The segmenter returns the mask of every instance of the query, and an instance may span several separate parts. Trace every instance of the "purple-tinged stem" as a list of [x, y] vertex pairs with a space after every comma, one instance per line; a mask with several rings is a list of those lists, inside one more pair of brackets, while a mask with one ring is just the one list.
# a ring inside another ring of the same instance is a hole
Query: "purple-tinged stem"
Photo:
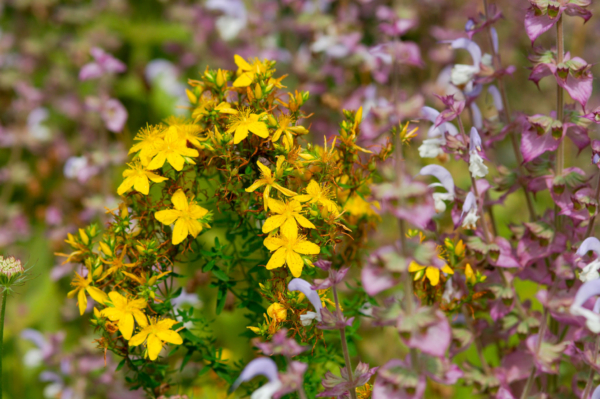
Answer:
[[[345, 332], [345, 326], [339, 329], [340, 332], [342, 348], [344, 356], [346, 368], [348, 375], [349, 381], [354, 381], [353, 373], [352, 369], [351, 360], [349, 354]], [[342, 319], [342, 312], [339, 303], [338, 295], [335, 283], [332, 288], [335, 302], [336, 310], [338, 315], [338, 319]], [[356, 393], [356, 389], [352, 388], [350, 391], [350, 395], [352, 399], [357, 399]]]
[[[599, 206], [598, 202], [600, 199], [600, 172], [598, 175], [597, 185], [595, 194], [596, 206], [596, 214], [599, 210]], [[596, 216], [595, 214], [591, 219], [589, 223], [588, 228], [585, 235], [586, 238], [591, 236], [593, 232]]]
[[[581, 398], [584, 399], [588, 399], [589, 394], [590, 394], [593, 382], [595, 371], [594, 373], [594, 369], [591, 365], [589, 374], [584, 391], [584, 392]], [[596, 339], [594, 343], [592, 355], [592, 360], [594, 364], [596, 364], [597, 358], [600, 342], [600, 337], [596, 337]]]
[[[509, 101], [504, 83], [503, 77], [499, 76], [497, 79], [498, 87], [500, 92], [503, 105], [503, 111], [505, 123], [509, 124], [512, 120]], [[512, 128], [509, 134], [513, 150], [517, 163], [520, 174], [524, 174], [524, 169], [522, 165], [523, 160], [520, 151], [518, 139], [515, 132]], [[493, 56], [494, 69], [498, 70], [502, 68], [501, 56], [496, 50], [494, 45], [490, 26], [488, 25], [486, 29], [489, 43]], [[537, 218], [533, 204], [533, 201], [529, 192], [524, 184], [521, 184], [523, 190], [530, 215], [530, 219], [533, 221]], [[486, 20], [489, 20], [488, 7], [487, 0], [483, 0], [484, 10]]]
[[[560, 64], [564, 62], [564, 35], [562, 15], [558, 19], [556, 26], [557, 28], [557, 63]], [[556, 155], [555, 176], [561, 176], [564, 168], [565, 146], [564, 137], [559, 144]], [[562, 124], [564, 115], [563, 113], [564, 109], [564, 92], [561, 86], [557, 84], [557, 104], [556, 108], [557, 118]], [[555, 204], [555, 226], [556, 230], [560, 229], [561, 220], [558, 214], [558, 206]]]

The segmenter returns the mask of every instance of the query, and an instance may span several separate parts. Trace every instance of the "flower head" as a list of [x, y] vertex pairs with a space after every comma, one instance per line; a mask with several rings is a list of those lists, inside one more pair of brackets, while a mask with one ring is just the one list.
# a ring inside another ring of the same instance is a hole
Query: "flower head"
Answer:
[[254, 114], [250, 108], [248, 108], [238, 112], [230, 117], [227, 133], [234, 133], [233, 143], [238, 144], [247, 137], [250, 132], [262, 138], [267, 138], [269, 134], [268, 128], [265, 122], [261, 121], [262, 114]]
[[[71, 284], [75, 288], [67, 294], [67, 298], [72, 298], [77, 295], [79, 309], [82, 316], [87, 306], [87, 300], [86, 293], [90, 295], [96, 302], [103, 304], [109, 298], [105, 292], [91, 285], [93, 281], [92, 278], [93, 274], [90, 270], [85, 278], [75, 271], [75, 277]], [[99, 267], [97, 270], [102, 271]]]
[[302, 126], [292, 126], [292, 119], [290, 115], [283, 114], [278, 117], [277, 121], [278, 127], [273, 135], [272, 140], [273, 142], [277, 142], [282, 135], [283, 135], [282, 141], [286, 149], [290, 149], [293, 144], [293, 140], [294, 136], [302, 134], [307, 134], [308, 130]]
[[162, 168], [166, 160], [176, 171], [182, 171], [185, 162], [196, 164], [190, 157], [197, 157], [199, 154], [197, 150], [192, 148], [187, 148], [187, 141], [179, 135], [175, 129], [169, 129], [163, 138], [156, 139], [154, 146], [154, 156], [146, 169], [153, 170]]
[[488, 173], [488, 168], [483, 162], [483, 158], [479, 155], [479, 151], [481, 151], [481, 139], [476, 128], [472, 127], [470, 134], [470, 145], [469, 166], [469, 170], [474, 178], [481, 178], [485, 177]]
[[472, 229], [476, 229], [476, 224], [479, 218], [477, 214], [477, 204], [475, 196], [472, 192], [469, 192], [464, 202], [461, 215], [461, 220], [466, 212], [467, 213], [463, 220], [462, 225], [463, 228]]
[[423, 276], [423, 273], [419, 273], [420, 271], [425, 270], [424, 276], [427, 278], [432, 286], [437, 286], [439, 282], [440, 278], [440, 271], [449, 274], [454, 274], [454, 272], [446, 263], [441, 269], [436, 266], [426, 266], [420, 265], [414, 261], [409, 264], [408, 271], [411, 272], [416, 272], [414, 279], [417, 280]]
[[293, 276], [298, 278], [301, 274], [304, 263], [300, 254], [307, 255], [314, 255], [320, 253], [320, 246], [308, 241], [303, 237], [298, 235], [297, 229], [290, 229], [290, 231], [282, 230], [280, 236], [267, 237], [264, 241], [264, 245], [271, 251], [275, 251], [266, 266], [269, 271], [287, 264]]
[[[269, 196], [271, 188], [275, 188], [283, 194], [287, 196], [293, 196], [298, 194], [282, 186], [276, 182], [276, 177], [272, 173], [270, 169], [261, 162], [257, 160], [257, 164], [261, 172], [261, 178], [257, 180], [249, 187], [244, 190], [247, 192], [254, 192], [258, 187], [266, 186], [263, 194], [264, 208], [266, 212], [269, 208]], [[276, 171], [277, 171], [276, 175], [280, 175], [282, 172], [283, 163], [285, 159], [280, 156], [277, 161]]]
[[130, 148], [129, 154], [137, 153], [141, 161], [142, 165], [147, 165], [155, 154], [155, 145], [159, 139], [163, 138], [165, 134], [164, 126], [159, 125], [157, 126], [146, 126], [146, 128], [141, 129], [134, 139], [137, 143]]
[[315, 225], [312, 223], [301, 214], [302, 206], [296, 199], [285, 203], [281, 201], [270, 198], [269, 203], [271, 211], [276, 214], [268, 218], [262, 228], [263, 233], [267, 233], [276, 229], [279, 228], [288, 232], [292, 229], [297, 229], [297, 224], [303, 227], [315, 229]]
[[240, 56], [236, 54], [234, 57], [234, 61], [238, 67], [238, 71], [239, 75], [233, 83], [233, 87], [245, 87], [250, 86], [253, 82], [257, 74], [265, 73], [268, 68], [267, 62], [262, 62], [257, 59], [254, 60], [253, 64], [249, 63]]
[[5, 257], [0, 256], [0, 274], [5, 276], [10, 277], [15, 274], [19, 273], [23, 273], [25, 270], [20, 260], [13, 257], [3, 258]]
[[337, 204], [331, 199], [330, 190], [328, 186], [322, 186], [314, 180], [311, 180], [308, 185], [306, 189], [306, 194], [302, 195], [298, 195], [293, 198], [300, 202], [316, 203], [323, 206], [327, 211], [332, 212], [338, 212], [339, 208]]
[[196, 204], [193, 200], [189, 203], [184, 191], [180, 189], [176, 191], [171, 200], [173, 204], [174, 208], [156, 212], [155, 216], [157, 220], [166, 225], [170, 225], [175, 223], [172, 241], [174, 245], [180, 244], [189, 234], [195, 238], [203, 229], [203, 227], [210, 227], [207, 223], [209, 219], [209, 212], [204, 208]]
[[440, 213], [446, 211], [446, 205], [444, 201], [453, 201], [455, 197], [454, 182], [452, 177], [449, 171], [443, 167], [438, 165], [427, 165], [420, 170], [419, 175], [431, 175], [439, 179], [441, 183], [434, 183], [429, 186], [432, 187], [444, 187], [447, 191], [447, 193], [441, 193], [437, 192], [433, 193], [434, 205], [436, 212]]
[[128, 299], [122, 296], [119, 292], [113, 291], [108, 294], [110, 301], [105, 301], [105, 305], [109, 304], [113, 305], [102, 310], [101, 314], [109, 319], [109, 320], [118, 322], [118, 327], [124, 338], [128, 340], [131, 339], [134, 328], [134, 318], [141, 327], [146, 327], [148, 324], [146, 316], [142, 311], [146, 306], [147, 302], [143, 299]]
[[151, 318], [149, 323], [137, 334], [132, 337], [129, 341], [129, 346], [137, 346], [145, 342], [147, 347], [147, 355], [151, 361], [156, 360], [165, 343], [170, 343], [176, 345], [180, 345], [184, 342], [180, 335], [171, 328], [178, 322], [176, 320], [168, 319], [159, 320], [156, 318]]
[[312, 289], [311, 284], [303, 279], [299, 278], [293, 278], [288, 285], [288, 291], [298, 291], [305, 295], [304, 296], [308, 298], [315, 310], [315, 312], [308, 311], [307, 313], [300, 316], [301, 321], [304, 326], [310, 325], [315, 318], [319, 321], [321, 321], [321, 311], [323, 308], [320, 297], [317, 291]]
[[265, 376], [270, 381], [254, 392], [251, 397], [253, 399], [271, 399], [276, 392], [283, 386], [279, 378], [277, 366], [275, 362], [271, 358], [265, 357], [261, 357], [255, 359], [248, 363], [238, 378], [232, 385], [229, 390], [230, 393], [236, 390], [242, 383], [250, 380], [259, 375]]
[[169, 179], [160, 176], [148, 170], [142, 165], [141, 161], [135, 161], [132, 163], [128, 164], [129, 168], [123, 172], [124, 180], [118, 188], [117, 193], [122, 196], [127, 191], [133, 187], [137, 191], [145, 195], [148, 195], [150, 186], [149, 182], [150, 180], [155, 183], [159, 183]]

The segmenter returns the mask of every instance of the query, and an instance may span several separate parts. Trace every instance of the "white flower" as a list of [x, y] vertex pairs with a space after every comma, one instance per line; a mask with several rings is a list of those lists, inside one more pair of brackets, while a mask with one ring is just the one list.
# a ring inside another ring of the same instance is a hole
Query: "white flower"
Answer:
[[596, 313], [592, 310], [586, 309], [580, 306], [573, 305], [570, 309], [571, 314], [577, 316], [582, 316], [586, 318], [586, 325], [592, 332], [596, 333], [600, 333], [600, 314]]
[[484, 164], [483, 159], [478, 153], [477, 151], [471, 151], [469, 161], [469, 170], [474, 178], [481, 178], [485, 177], [488, 173], [488, 167]]
[[300, 315], [301, 323], [304, 326], [308, 326], [312, 324], [312, 322], [315, 318], [318, 319], [319, 319], [317, 313], [310, 311], [309, 311], [305, 314]]
[[273, 395], [281, 388], [282, 384], [279, 380], [275, 380], [264, 385], [252, 393], [251, 399], [272, 399]]
[[477, 209], [478, 208], [474, 207], [469, 210], [469, 211], [463, 220], [462, 225], [463, 228], [472, 229], [476, 229], [476, 224], [479, 218], [477, 214]]
[[423, 158], [435, 158], [440, 155], [444, 154], [444, 152], [441, 147], [441, 146], [445, 144], [446, 142], [445, 138], [434, 138], [430, 139], [427, 139], [423, 141], [422, 145], [418, 148], [420, 157]]
[[600, 274], [598, 271], [600, 268], [600, 259], [596, 259], [584, 267], [580, 273], [579, 278], [582, 282], [586, 282], [592, 280], [600, 278]]
[[35, 348], [26, 352], [23, 358], [23, 362], [26, 367], [34, 368], [40, 366], [44, 360], [44, 356], [42, 350]]
[[451, 193], [446, 193], [436, 192], [432, 194], [434, 201], [434, 206], [436, 213], [441, 213], [445, 211], [446, 209], [446, 205], [444, 201], [453, 201], [455, 196]]
[[456, 86], [460, 86], [465, 85], [471, 81], [476, 74], [480, 71], [479, 67], [471, 65], [460, 64], [456, 64], [452, 69], [451, 74], [451, 82]]
[[453, 284], [452, 277], [448, 275], [448, 279], [446, 280], [444, 292], [442, 298], [443, 302], [449, 303], [454, 299], [460, 299], [461, 295], [460, 291], [455, 289]]

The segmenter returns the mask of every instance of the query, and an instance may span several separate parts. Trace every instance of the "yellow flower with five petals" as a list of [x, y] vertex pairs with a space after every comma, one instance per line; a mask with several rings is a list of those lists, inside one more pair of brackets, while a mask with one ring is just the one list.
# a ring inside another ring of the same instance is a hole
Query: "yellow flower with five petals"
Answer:
[[[85, 278], [75, 271], [75, 277], [71, 284], [75, 288], [67, 294], [67, 298], [73, 298], [77, 293], [78, 304], [81, 316], [83, 314], [87, 306], [87, 302], [86, 291], [97, 303], [103, 304], [108, 298], [107, 294], [98, 288], [91, 285], [93, 281], [92, 279], [93, 273], [89, 271], [86, 278]], [[100, 267], [98, 270], [101, 271]]]
[[238, 67], [238, 71], [239, 75], [233, 83], [233, 87], [246, 87], [253, 83], [256, 73], [265, 73], [267, 69], [266, 65], [257, 59], [255, 59], [252, 65], [245, 60], [240, 56], [236, 54], [234, 57], [234, 62]]
[[146, 316], [142, 311], [148, 303], [143, 299], [135, 299], [129, 300], [116, 291], [112, 291], [108, 295], [110, 302], [113, 306], [109, 306], [101, 311], [101, 315], [106, 317], [112, 321], [116, 321], [119, 329], [125, 339], [127, 340], [131, 339], [134, 329], [134, 318], [141, 327], [146, 327], [148, 324]]
[[129, 168], [123, 172], [124, 181], [122, 182], [117, 191], [118, 195], [122, 195], [133, 187], [137, 191], [145, 195], [148, 195], [150, 186], [149, 182], [150, 180], [155, 183], [160, 183], [168, 179], [158, 175], [148, 170], [142, 165], [141, 161], [135, 161], [129, 165], [128, 163]]
[[338, 212], [339, 208], [337, 204], [330, 199], [329, 188], [320, 186], [315, 180], [311, 180], [308, 185], [306, 189], [307, 194], [303, 195], [298, 195], [293, 198], [300, 202], [318, 203], [326, 208], [330, 212]]
[[176, 245], [180, 243], [189, 235], [195, 238], [202, 231], [203, 227], [210, 227], [206, 222], [201, 220], [206, 218], [209, 213], [206, 209], [198, 205], [193, 201], [189, 203], [184, 191], [180, 189], [176, 191], [171, 200], [174, 207], [173, 209], [162, 210], [155, 213], [156, 219], [166, 225], [174, 224], [172, 243]]
[[[440, 269], [434, 266], [424, 266], [412, 261], [409, 265], [408, 272], [418, 272], [424, 269], [426, 278], [429, 279], [431, 285], [435, 286], [439, 283], [440, 277], [440, 271], [444, 272], [448, 274], [454, 274], [454, 271], [446, 264]], [[417, 280], [424, 274], [420, 273], [417, 273], [415, 276], [415, 280]]]
[[156, 360], [165, 343], [170, 343], [176, 345], [181, 345], [184, 341], [176, 331], [172, 330], [173, 325], [177, 324], [177, 321], [170, 319], [159, 320], [155, 318], [151, 318], [150, 323], [146, 326], [137, 334], [132, 337], [129, 341], [129, 346], [134, 347], [146, 342], [147, 349], [146, 356], [150, 358], [152, 361]]
[[[283, 194], [287, 196], [293, 196], [298, 194], [276, 183], [276, 179], [269, 168], [259, 161], [256, 162], [261, 172], [261, 178], [257, 180], [249, 187], [244, 190], [247, 192], [252, 192], [261, 187], [266, 185], [263, 195], [264, 207], [265, 211], [268, 211], [269, 200], [269, 196], [271, 188], [275, 188]], [[278, 176], [282, 170], [284, 159], [282, 156], [278, 157], [276, 170]]]
[[264, 240], [264, 244], [270, 251], [274, 251], [266, 267], [269, 271], [287, 264], [291, 272], [294, 277], [300, 277], [304, 263], [300, 255], [315, 255], [320, 253], [320, 246], [308, 241], [303, 237], [298, 235], [297, 229], [290, 229], [290, 231], [282, 231], [280, 235], [268, 237]]
[[238, 144], [247, 137], [250, 132], [262, 138], [266, 138], [270, 135], [266, 123], [260, 120], [262, 115], [254, 114], [251, 109], [245, 109], [238, 112], [230, 117], [227, 133], [234, 133], [233, 143]]
[[155, 145], [158, 140], [164, 137], [165, 130], [163, 125], [159, 125], [155, 126], [148, 126], [140, 131], [136, 136], [134, 140], [139, 141], [129, 149], [129, 154], [139, 152], [138, 155], [143, 165], [147, 165], [152, 157], [155, 153]]
[[276, 214], [268, 218], [262, 228], [263, 233], [267, 233], [272, 231], [279, 227], [283, 231], [289, 232], [291, 228], [297, 230], [296, 222], [302, 227], [315, 229], [315, 225], [312, 223], [300, 213], [302, 210], [302, 206], [298, 201], [294, 200], [285, 203], [281, 201], [273, 199], [269, 199], [270, 210]]
[[164, 138], [159, 138], [155, 144], [154, 156], [146, 169], [154, 170], [162, 167], [166, 160], [176, 171], [181, 171], [186, 161], [193, 164], [196, 163], [188, 157], [197, 157], [199, 154], [196, 149], [188, 148], [186, 139], [179, 136], [176, 129], [169, 129]]

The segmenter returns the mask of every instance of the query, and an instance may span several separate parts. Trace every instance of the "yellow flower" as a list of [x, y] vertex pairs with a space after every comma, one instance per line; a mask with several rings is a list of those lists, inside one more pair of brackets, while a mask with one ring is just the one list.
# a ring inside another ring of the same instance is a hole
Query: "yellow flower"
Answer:
[[197, 157], [199, 154], [196, 149], [188, 148], [186, 140], [181, 138], [175, 129], [173, 130], [169, 129], [164, 138], [159, 138], [155, 144], [155, 154], [156, 154], [146, 169], [154, 170], [162, 167], [166, 160], [176, 171], [181, 171], [186, 160], [194, 165], [196, 163], [188, 157]]
[[278, 128], [273, 135], [272, 140], [273, 142], [277, 142], [283, 133], [283, 137], [282, 141], [286, 149], [291, 148], [293, 144], [293, 140], [294, 136], [299, 134], [303, 135], [308, 133], [308, 130], [302, 126], [290, 126], [292, 123], [292, 119], [290, 115], [282, 115], [278, 117], [277, 123], [279, 127]]
[[375, 212], [374, 207], [379, 209], [380, 205], [378, 201], [368, 202], [355, 192], [349, 197], [344, 205], [343, 209], [352, 215], [359, 217], [364, 215], [367, 216], [373, 216], [379, 218], [378, 214]]
[[261, 115], [252, 113], [252, 109], [245, 109], [230, 117], [227, 133], [235, 132], [233, 142], [234, 144], [238, 144], [247, 137], [250, 132], [262, 138], [267, 138], [269, 135], [268, 127], [264, 122], [260, 120]]
[[279, 215], [274, 215], [268, 218], [262, 228], [263, 233], [267, 233], [281, 226], [281, 231], [289, 231], [293, 229], [297, 230], [296, 222], [303, 227], [308, 228], [316, 228], [314, 224], [299, 213], [302, 211], [302, 206], [299, 202], [295, 200], [285, 203], [281, 201], [273, 199], [269, 199], [270, 210]]
[[171, 125], [167, 131], [167, 135], [172, 134], [177, 135], [179, 139], [184, 140], [188, 142], [195, 147], [199, 148], [203, 147], [202, 146], [201, 142], [206, 141], [208, 137], [201, 137], [200, 134], [202, 131], [201, 127], [198, 125], [186, 123], [181, 123], [181, 121], [173, 120]]
[[260, 335], [264, 331], [268, 332], [271, 335], [275, 333], [279, 330], [279, 324], [287, 319], [287, 310], [279, 303], [275, 302], [267, 308], [267, 313], [263, 315], [266, 321], [266, 327], [263, 323], [260, 327], [247, 326], [249, 327], [246, 327], [255, 333]]
[[487, 278], [487, 276], [483, 275], [478, 271], [474, 271], [470, 264], [467, 263], [466, 267], [465, 268], [465, 275], [467, 282], [468, 282], [473, 285], [479, 282], [484, 282]]
[[171, 329], [173, 325], [177, 324], [177, 321], [170, 319], [164, 319], [159, 321], [155, 318], [151, 318], [150, 323], [146, 326], [137, 334], [132, 337], [129, 341], [129, 346], [134, 347], [146, 342], [147, 350], [146, 354], [152, 361], [156, 360], [165, 342], [177, 345], [183, 344], [183, 340], [179, 334]]
[[189, 203], [185, 194], [182, 189], [176, 191], [171, 200], [175, 209], [162, 210], [155, 213], [156, 219], [166, 225], [174, 224], [172, 243], [176, 245], [182, 242], [189, 234], [195, 238], [202, 231], [203, 226], [210, 227], [207, 223], [198, 220], [206, 217], [209, 211], [193, 202]]
[[88, 272], [87, 278], [83, 277], [75, 271], [75, 277], [71, 284], [75, 288], [67, 294], [67, 298], [73, 298], [77, 293], [78, 304], [81, 316], [83, 314], [87, 306], [87, 298], [85, 294], [87, 292], [97, 303], [103, 304], [108, 298], [105, 292], [95, 287], [90, 285], [92, 282], [92, 272]]
[[120, 271], [124, 268], [128, 267], [132, 267], [136, 265], [136, 263], [123, 263], [124, 258], [127, 252], [127, 246], [125, 245], [122, 251], [120, 256], [116, 257], [116, 252], [111, 260], [107, 260], [101, 259], [104, 263], [111, 265], [106, 271], [100, 280], [102, 280], [118, 271]]
[[[413, 261], [409, 265], [408, 272], [418, 272], [425, 269], [425, 275], [429, 280], [431, 285], [435, 286], [439, 283], [440, 277], [440, 269], [434, 266], [423, 266]], [[447, 264], [442, 267], [441, 271], [442, 271], [448, 274], [454, 274], [454, 272]], [[418, 280], [422, 275], [422, 273], [417, 273], [415, 276], [415, 280]]]
[[233, 87], [246, 87], [250, 85], [254, 80], [255, 75], [258, 73], [265, 73], [268, 67], [257, 59], [256, 58], [252, 65], [251, 65], [240, 56], [236, 54], [234, 57], [234, 61], [239, 68], [238, 72], [241, 74], [237, 78], [233, 83]]
[[271, 270], [282, 266], [286, 263], [294, 277], [300, 277], [304, 263], [300, 254], [309, 255], [320, 254], [320, 246], [308, 241], [303, 237], [299, 237], [296, 228], [289, 231], [284, 231], [278, 236], [267, 237], [264, 241], [264, 245], [271, 251], [275, 251], [272, 255], [266, 266], [267, 270]]
[[160, 183], [168, 179], [158, 175], [146, 169], [140, 161], [135, 162], [127, 165], [130, 167], [122, 173], [125, 179], [118, 188], [117, 193], [122, 196], [127, 191], [133, 187], [139, 192], [145, 195], [148, 195], [150, 186], [149, 181], [150, 180], [155, 183]]
[[137, 299], [129, 300], [116, 291], [114, 291], [107, 294], [113, 307], [107, 307], [101, 311], [101, 315], [107, 317], [109, 320], [118, 322], [118, 327], [124, 338], [127, 340], [131, 339], [134, 328], [134, 318], [141, 327], [146, 327], [148, 324], [146, 316], [142, 311], [147, 305], [146, 300], [142, 299]]
[[[247, 192], [253, 192], [258, 188], [264, 185], [266, 186], [263, 194], [264, 208], [266, 212], [268, 210], [269, 194], [272, 187], [276, 189], [286, 196], [293, 196], [298, 194], [282, 186], [275, 182], [275, 178], [272, 174], [271, 170], [259, 161], [257, 161], [257, 165], [261, 171], [261, 178], [257, 180], [249, 187], [244, 190]], [[278, 172], [282, 171], [282, 167], [284, 159], [283, 157], [278, 157], [276, 169], [277, 173]]]
[[329, 189], [325, 187], [321, 187], [315, 180], [311, 180], [308, 185], [306, 189], [307, 194], [303, 195], [298, 195], [293, 198], [301, 202], [318, 203], [326, 208], [330, 212], [338, 212], [339, 208], [337, 204], [329, 198]]
[[362, 106], [356, 112], [354, 118], [354, 122], [352, 127], [350, 130], [349, 136], [344, 129], [342, 132], [340, 139], [345, 145], [352, 149], [365, 153], [372, 153], [372, 151], [363, 148], [355, 144], [358, 135], [357, 131], [360, 123], [362, 119]]
[[164, 126], [159, 125], [157, 126], [148, 126], [140, 131], [136, 136], [134, 140], [139, 141], [130, 149], [129, 154], [135, 153], [139, 151], [139, 157], [143, 165], [147, 165], [152, 157], [155, 153], [155, 143], [164, 136]]

